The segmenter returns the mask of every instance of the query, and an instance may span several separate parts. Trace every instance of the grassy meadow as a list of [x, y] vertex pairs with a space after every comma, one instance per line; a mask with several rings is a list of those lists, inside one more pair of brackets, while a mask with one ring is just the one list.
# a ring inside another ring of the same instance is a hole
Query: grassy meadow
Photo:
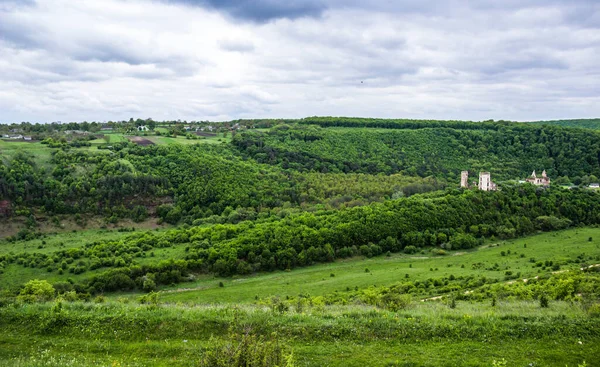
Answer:
[[[404, 280], [423, 281], [432, 278], [463, 277], [474, 276], [503, 281], [508, 271], [522, 280], [553, 272], [579, 269], [581, 261], [590, 264], [600, 264], [600, 228], [579, 228], [556, 232], [543, 233], [518, 239], [501, 241], [489, 241], [484, 246], [464, 251], [448, 251], [442, 256], [438, 250], [428, 249], [416, 254], [393, 254], [371, 258], [359, 257], [287, 271], [277, 271], [246, 276], [221, 277], [200, 273], [191, 281], [177, 285], [160, 287], [161, 299], [166, 302], [183, 302], [193, 304], [218, 303], [250, 303], [273, 296], [288, 297], [304, 294], [318, 296], [357, 288], [362, 289], [374, 286], [388, 286]], [[80, 247], [97, 240], [118, 240], [134, 234], [115, 230], [94, 229], [48, 235], [43, 238], [29, 241], [0, 242], [0, 255], [11, 253], [46, 253]], [[43, 269], [26, 267], [16, 264], [8, 264], [4, 269], [4, 275], [0, 280], [0, 287], [14, 287], [32, 279], [45, 279], [51, 281], [82, 280], [104, 271], [102, 268], [79, 274], [47, 272]], [[175, 245], [171, 247], [153, 249], [147, 256], [135, 258], [135, 264], [148, 264], [170, 259], [185, 258], [185, 245]], [[559, 269], [535, 266], [539, 261], [561, 264]], [[114, 299], [121, 297], [137, 298], [141, 293], [117, 294], [107, 295]], [[422, 293], [422, 299], [438, 295], [434, 289]]]
[[[356, 303], [344, 305], [309, 304], [280, 308], [269, 300], [273, 297], [282, 299], [302, 293], [314, 296], [345, 292], [349, 288], [367, 288], [390, 285], [405, 279], [422, 280], [432, 277], [458, 277], [481, 276], [508, 283], [504, 278], [506, 271], [518, 272], [522, 278], [572, 272], [578, 274], [581, 263], [600, 264], [600, 228], [578, 228], [505, 241], [492, 241], [476, 249], [439, 255], [429, 251], [412, 255], [402, 254], [372, 258], [357, 258], [288, 271], [258, 274], [246, 277], [221, 278], [205, 275], [198, 276], [193, 282], [162, 288], [151, 301], [140, 301], [142, 294], [118, 293], [99, 296], [89, 302], [56, 301], [36, 304], [0, 302], [0, 366], [199, 366], [205, 353], [224, 343], [231, 343], [234, 349], [241, 335], [275, 339], [293, 353], [293, 366], [562, 366], [594, 365], [600, 358], [600, 315], [590, 303], [551, 300], [548, 308], [541, 308], [539, 300], [500, 299], [496, 302], [457, 301], [453, 306], [443, 299], [430, 299], [436, 291], [428, 291], [412, 299], [401, 309], [395, 312], [371, 305]], [[1, 253], [25, 250], [50, 251], [65, 247], [74, 248], [98, 237], [119, 239], [129, 233], [91, 230], [79, 233], [57, 234], [46, 238], [44, 247], [36, 249], [41, 240], [0, 244]], [[37, 269], [27, 269], [27, 273], [10, 272], [10, 265], [1, 278], [3, 289], [7, 284], [7, 278], [46, 277]], [[182, 248], [156, 249], [154, 260], [185, 255]], [[561, 264], [559, 270], [534, 266], [536, 262], [549, 260]], [[496, 265], [499, 270], [485, 270]]]
[[[237, 276], [229, 278], [223, 278], [206, 275], [200, 275], [195, 281], [181, 284], [176, 287], [166, 287], [162, 289], [161, 300], [171, 302], [210, 303], [249, 303], [272, 296], [284, 297], [305, 294], [317, 296], [356, 287], [387, 286], [406, 279], [406, 273], [410, 280], [424, 280], [434, 277], [484, 276], [491, 279], [503, 280], [506, 272], [521, 273], [521, 278], [529, 278], [554, 271], [549, 268], [543, 271], [530, 260], [564, 262], [583, 254], [589, 263], [600, 263], [600, 228], [583, 228], [558, 232], [546, 233], [519, 239], [504, 241], [495, 241], [470, 251], [448, 251], [446, 255], [439, 255], [432, 251], [412, 255], [402, 254], [393, 254], [389, 257], [381, 256], [374, 258], [356, 258], [287, 271], [278, 271], [245, 277]], [[578, 262], [561, 266], [561, 271], [580, 268]], [[498, 270], [487, 270], [498, 263]], [[473, 264], [483, 264], [475, 269]], [[430, 294], [422, 296], [426, 299]]]

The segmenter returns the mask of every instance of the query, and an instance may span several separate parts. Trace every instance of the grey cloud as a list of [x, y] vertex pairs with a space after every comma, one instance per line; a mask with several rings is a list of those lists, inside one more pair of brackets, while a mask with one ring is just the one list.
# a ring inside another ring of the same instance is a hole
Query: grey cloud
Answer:
[[251, 41], [236, 39], [225, 39], [219, 41], [220, 48], [226, 51], [239, 52], [251, 52], [255, 49], [254, 45]]
[[[40, 15], [36, 16], [0, 9], [0, 40], [10, 44], [14, 47], [25, 50], [41, 50], [54, 55], [63, 55], [68, 59], [85, 62], [124, 63], [135, 66], [144, 65], [155, 65], [160, 69], [169, 70], [169, 74], [184, 76], [192, 75], [205, 65], [205, 61], [193, 59], [186, 55], [170, 52], [160, 52], [152, 41], [141, 42], [126, 34], [116, 35], [102, 32], [92, 26], [88, 33], [77, 28], [69, 29], [68, 25], [47, 24], [43, 22], [44, 17]], [[61, 74], [60, 70], [52, 70], [57, 74]]]
[[247, 21], [258, 22], [266, 22], [281, 18], [294, 19], [305, 17], [319, 17], [326, 8], [324, 1], [318, 0], [295, 0], [291, 1], [283, 0], [166, 0], [172, 3], [181, 3], [209, 8], [224, 12], [235, 18]]
[[[38, 5], [23, 8], [0, 0], [0, 103], [4, 119], [50, 119], [105, 119], [128, 118], [138, 113], [156, 118], [221, 119], [244, 117], [299, 117], [318, 114], [424, 118], [515, 119], [591, 116], [600, 114], [600, 68], [595, 61], [600, 58], [599, 5], [596, 1], [575, 0], [437, 1], [397, 1], [319, 0], [296, 3], [271, 0], [246, 1], [186, 0], [146, 0], [104, 0], [100, 16], [95, 0], [53, 0], [80, 17], [78, 23], [61, 24], [62, 12]], [[106, 20], [106, 26], [87, 26], [86, 21]]]
[[491, 60], [478, 67], [479, 71], [485, 74], [500, 74], [517, 71], [521, 71], [535, 69], [540, 69], [561, 70], [568, 69], [568, 65], [565, 61], [549, 55], [526, 55], [513, 54], [500, 60]]

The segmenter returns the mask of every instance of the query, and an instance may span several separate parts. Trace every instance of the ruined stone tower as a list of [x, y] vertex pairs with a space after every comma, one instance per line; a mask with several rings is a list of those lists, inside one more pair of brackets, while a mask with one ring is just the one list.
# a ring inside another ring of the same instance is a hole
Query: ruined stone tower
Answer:
[[463, 188], [468, 188], [468, 175], [469, 177], [468, 171], [461, 171], [461, 180], [460, 187]]
[[486, 191], [492, 191], [497, 190], [497, 185], [491, 181], [491, 176], [490, 172], [480, 172], [479, 175], [479, 184], [478, 186], [479, 190]]

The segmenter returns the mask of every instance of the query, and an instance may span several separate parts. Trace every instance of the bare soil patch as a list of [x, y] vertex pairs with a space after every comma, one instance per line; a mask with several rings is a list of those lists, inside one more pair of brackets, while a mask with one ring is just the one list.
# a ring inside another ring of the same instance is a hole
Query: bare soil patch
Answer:
[[145, 146], [154, 145], [155, 143], [148, 139], [142, 137], [136, 136], [128, 137], [128, 139], [132, 142], [142, 146]]

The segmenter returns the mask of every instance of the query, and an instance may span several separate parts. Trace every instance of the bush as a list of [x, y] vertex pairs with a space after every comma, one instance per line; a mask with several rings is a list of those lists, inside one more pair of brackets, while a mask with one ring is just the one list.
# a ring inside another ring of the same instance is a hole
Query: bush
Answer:
[[590, 317], [593, 317], [600, 318], [600, 303], [593, 303], [587, 310], [587, 312]]
[[143, 281], [143, 290], [147, 292], [152, 292], [156, 290], [156, 284], [154, 280], [149, 278]]
[[157, 292], [151, 292], [141, 297], [140, 296], [138, 300], [140, 304], [145, 304], [153, 306], [157, 306], [158, 305], [159, 293]]
[[39, 280], [35, 279], [26, 283], [24, 287], [17, 298], [18, 300], [30, 303], [32, 302], [47, 301], [53, 299], [55, 294], [55, 289], [48, 281], [44, 280]]
[[391, 311], [396, 312], [400, 310], [408, 308], [412, 302], [412, 298], [410, 294], [401, 294], [390, 292], [385, 294], [381, 297], [381, 301], [380, 306]]
[[564, 229], [569, 227], [573, 222], [567, 218], [559, 218], [552, 216], [540, 216], [535, 219], [536, 228], [544, 231], [548, 231]]
[[417, 252], [417, 248], [415, 246], [411, 245], [404, 247], [404, 252], [408, 254], [415, 254]]
[[458, 234], [449, 242], [450, 248], [455, 249], [468, 249], [473, 248], [477, 246], [477, 240], [470, 234]]
[[209, 341], [210, 349], [204, 352], [199, 364], [202, 367], [244, 367], [248, 366], [261, 367], [273, 367], [277, 366], [286, 367], [294, 367], [295, 364], [292, 351], [286, 346], [279, 342], [277, 336], [273, 333], [268, 339], [262, 336], [258, 336], [248, 333], [241, 335], [232, 333], [224, 340], [213, 338]]
[[548, 308], [549, 306], [549, 301], [546, 295], [544, 294], [543, 293], [540, 297], [540, 307], [543, 308]]

